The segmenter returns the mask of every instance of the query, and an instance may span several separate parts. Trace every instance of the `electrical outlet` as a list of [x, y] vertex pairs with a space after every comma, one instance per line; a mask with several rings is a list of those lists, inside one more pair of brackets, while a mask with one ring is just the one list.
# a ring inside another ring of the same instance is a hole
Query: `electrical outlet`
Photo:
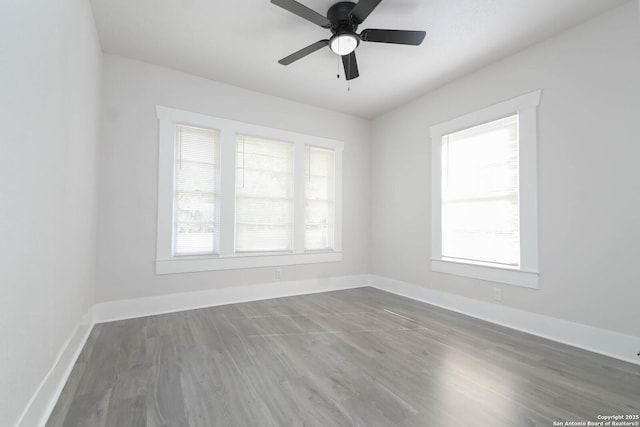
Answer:
[[282, 270], [281, 268], [277, 268], [275, 272], [276, 280], [280, 280], [282, 277]]
[[502, 290], [499, 288], [494, 288], [493, 291], [493, 299], [498, 302], [502, 301]]

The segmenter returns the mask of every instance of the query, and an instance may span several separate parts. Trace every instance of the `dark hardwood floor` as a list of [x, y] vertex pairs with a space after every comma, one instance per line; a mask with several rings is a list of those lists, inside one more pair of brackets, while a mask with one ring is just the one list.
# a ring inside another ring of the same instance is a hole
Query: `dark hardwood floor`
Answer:
[[598, 421], [598, 415], [640, 415], [640, 367], [505, 328], [370, 288], [349, 290], [229, 305], [96, 325], [46, 426], [108, 427], [317, 426], [423, 426], [427, 427], [488, 426], [553, 426], [554, 421]]

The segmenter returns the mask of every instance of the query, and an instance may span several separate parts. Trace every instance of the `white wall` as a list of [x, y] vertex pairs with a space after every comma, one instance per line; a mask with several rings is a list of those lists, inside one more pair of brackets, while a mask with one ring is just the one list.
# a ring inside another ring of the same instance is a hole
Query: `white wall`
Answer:
[[344, 141], [343, 262], [282, 267], [282, 280], [312, 279], [363, 273], [368, 272], [368, 235], [370, 122], [352, 117], [215, 82], [161, 67], [106, 54], [103, 63], [103, 105], [104, 113], [103, 138], [100, 153], [100, 188], [99, 192], [97, 302], [227, 287], [276, 281], [275, 268], [235, 270], [155, 276], [154, 270], [156, 237], [158, 150], [158, 127], [155, 109], [156, 104], [215, 116]]
[[96, 154], [99, 131], [101, 53], [89, 3], [83, 0], [31, 0], [4, 2], [0, 19], [0, 340], [0, 426], [14, 425], [50, 369], [81, 318], [94, 301], [96, 185]]
[[[0, 379], [0, 425], [12, 426], [17, 421], [80, 319], [93, 302], [225, 287], [274, 281], [274, 268], [158, 276], [154, 274], [157, 173], [157, 125], [154, 106], [158, 104], [345, 141], [344, 190], [344, 259], [341, 263], [283, 267], [283, 280], [310, 279], [371, 272], [476, 299], [489, 300], [494, 286], [502, 286], [505, 305], [639, 336], [637, 317], [640, 276], [635, 266], [640, 238], [640, 186], [637, 171], [640, 106], [640, 41], [637, 2], [631, 2], [583, 25], [468, 76], [381, 117], [373, 124], [373, 146], [370, 150], [371, 129], [367, 121], [206, 80], [159, 67], [108, 55], [102, 58], [88, 2], [81, 0], [33, 0], [7, 3], [0, 17], [0, 237]], [[430, 217], [429, 126], [536, 88], [544, 89], [539, 124], [541, 290], [529, 290], [429, 272], [428, 266]], [[102, 144], [97, 148], [101, 118], [103, 122]], [[97, 170], [100, 175], [97, 198], [95, 192]], [[105, 97], [100, 104], [100, 81]], [[96, 169], [96, 149], [101, 157]]]
[[[555, 37], [458, 80], [378, 118], [373, 124], [372, 172], [371, 264], [372, 273], [480, 300], [491, 300], [493, 287], [503, 288], [503, 305], [629, 334], [639, 336], [638, 303], [640, 299], [640, 272], [638, 265], [640, 234], [640, 181], [638, 162], [640, 158], [640, 33], [638, 3], [631, 1], [618, 8]], [[532, 290], [431, 272], [429, 267], [430, 247], [430, 126], [539, 88], [543, 90], [538, 122], [540, 290]]]

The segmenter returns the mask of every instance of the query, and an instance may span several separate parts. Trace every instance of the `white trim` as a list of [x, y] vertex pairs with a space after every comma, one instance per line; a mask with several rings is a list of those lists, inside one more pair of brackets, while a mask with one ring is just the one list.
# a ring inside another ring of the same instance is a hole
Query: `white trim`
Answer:
[[519, 192], [520, 226], [520, 270], [538, 272], [538, 222], [537, 185], [538, 181], [537, 174], [537, 107], [540, 97], [540, 91], [536, 91], [534, 99], [536, 103], [527, 107], [523, 107], [519, 112]]
[[293, 249], [295, 253], [304, 253], [305, 239], [305, 186], [298, 183], [305, 183], [305, 172], [306, 162], [305, 155], [307, 146], [303, 145], [300, 147], [295, 147], [294, 152], [294, 158], [293, 163], [294, 167], [293, 188], [294, 186], [293, 202], [294, 206], [293, 211], [293, 226], [294, 230], [293, 235]]
[[252, 268], [279, 266], [314, 263], [337, 262], [342, 261], [342, 252], [332, 251], [330, 252], [290, 253], [282, 254], [249, 254], [230, 256], [208, 257], [176, 257], [156, 260], [156, 275], [192, 272]]
[[78, 358], [94, 326], [92, 307], [80, 320], [69, 337], [65, 342], [50, 370], [45, 376], [33, 395], [16, 424], [16, 427], [44, 427], [50, 416]]
[[[233, 224], [235, 220], [235, 185], [236, 153], [235, 134], [228, 132], [222, 133], [220, 147], [220, 190], [219, 203], [220, 215], [219, 219], [221, 224]], [[220, 243], [220, 256], [233, 256], [235, 248], [235, 231], [233, 226], [229, 227], [220, 227], [219, 233]]]
[[[530, 288], [538, 288], [538, 216], [537, 197], [537, 114], [536, 110], [541, 98], [541, 90], [536, 90], [531, 92], [456, 118], [435, 125], [430, 128], [431, 144], [431, 267], [433, 271], [492, 281]], [[467, 264], [462, 261], [452, 262], [442, 256], [441, 211], [441, 151], [443, 135], [458, 131], [506, 117], [516, 112], [519, 116], [519, 128], [520, 186], [519, 191], [520, 225], [520, 267], [513, 269], [502, 269], [471, 263]]]
[[482, 280], [519, 286], [536, 289], [538, 288], [538, 273], [524, 270], [504, 267], [475, 264], [444, 259], [431, 259], [431, 271], [452, 274], [460, 276], [477, 278]]
[[636, 354], [640, 345], [640, 337], [628, 335], [548, 316], [455, 295], [431, 289], [410, 283], [375, 275], [370, 275], [369, 283], [372, 287], [487, 321], [493, 323], [589, 351], [607, 356], [638, 365], [640, 361]]
[[98, 303], [94, 305], [94, 314], [95, 322], [99, 323], [202, 308], [267, 299], [363, 287], [368, 285], [368, 275], [346, 276], [279, 282], [263, 283], [251, 285], [212, 289], [203, 291], [179, 293], [141, 298]]
[[334, 179], [335, 183], [334, 206], [334, 225], [333, 250], [338, 252], [342, 251], [342, 236], [343, 228], [342, 224], [343, 200], [343, 147], [341, 146], [335, 148], [335, 175]]
[[542, 90], [538, 89], [529, 93], [504, 101], [498, 103], [474, 112], [469, 113], [450, 120], [433, 125], [430, 129], [431, 137], [440, 136], [499, 119], [516, 112], [537, 107], [539, 104]]
[[[173, 235], [173, 200], [174, 196], [173, 192], [174, 188], [174, 153], [175, 123], [160, 121], [158, 130], [159, 134], [158, 186], [158, 202], [156, 251], [157, 257], [168, 257], [172, 255]], [[171, 173], [165, 173], [165, 171], [171, 171]]]

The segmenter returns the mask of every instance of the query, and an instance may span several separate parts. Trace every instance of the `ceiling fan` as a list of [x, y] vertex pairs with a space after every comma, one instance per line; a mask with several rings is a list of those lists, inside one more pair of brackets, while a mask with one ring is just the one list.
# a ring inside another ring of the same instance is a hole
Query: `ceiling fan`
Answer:
[[356, 3], [349, 1], [343, 1], [336, 3], [329, 8], [326, 17], [294, 0], [271, 0], [272, 3], [288, 11], [324, 28], [330, 29], [332, 36], [328, 39], [318, 41], [277, 61], [283, 65], [288, 65], [328, 45], [334, 53], [341, 56], [347, 81], [359, 77], [358, 67], [355, 54], [355, 50], [361, 41], [411, 45], [420, 45], [424, 39], [426, 33], [422, 31], [392, 30], [386, 29], [366, 29], [357, 34], [357, 28], [379, 4], [382, 0], [360, 0]]

